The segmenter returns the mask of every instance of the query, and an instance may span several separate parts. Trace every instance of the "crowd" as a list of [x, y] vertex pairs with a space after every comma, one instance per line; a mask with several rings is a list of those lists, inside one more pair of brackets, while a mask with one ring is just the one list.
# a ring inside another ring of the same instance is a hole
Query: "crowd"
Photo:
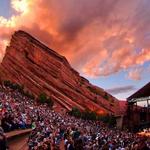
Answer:
[[[32, 131], [29, 136], [27, 143], [30, 150], [50, 150], [52, 149], [57, 150], [61, 149], [70, 150], [145, 150], [150, 149], [150, 139], [125, 131], [120, 131], [115, 128], [111, 129], [106, 126], [99, 121], [93, 121], [78, 119], [72, 116], [65, 114], [58, 113], [51, 109], [46, 105], [41, 105], [32, 100], [16, 91], [10, 89], [5, 87], [0, 87], [0, 126], [1, 124], [0, 132], [0, 136], [3, 132], [8, 132], [13, 130], [20, 129], [32, 128]], [[1, 136], [0, 137], [0, 143], [1, 141]]]

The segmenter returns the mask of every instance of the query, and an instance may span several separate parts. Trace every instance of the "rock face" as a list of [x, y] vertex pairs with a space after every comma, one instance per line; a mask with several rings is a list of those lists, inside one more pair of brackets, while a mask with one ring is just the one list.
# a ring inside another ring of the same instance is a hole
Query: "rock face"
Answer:
[[118, 108], [119, 108], [119, 104], [118, 100], [113, 97], [102, 89], [92, 85], [88, 80], [80, 76], [78, 72], [73, 69], [69, 64], [65, 57], [62, 56], [50, 49], [27, 33], [23, 31], [16, 31], [12, 37], [10, 45], [6, 50], [6, 54], [0, 66], [0, 74], [1, 80], [9, 80], [13, 82], [17, 83], [21, 85], [24, 85], [25, 89], [30, 91], [36, 96], [43, 92], [44, 92], [54, 100], [57, 104], [61, 105], [65, 109], [69, 110], [73, 107], [77, 107], [81, 110], [89, 109], [97, 112], [98, 113], [115, 113]]

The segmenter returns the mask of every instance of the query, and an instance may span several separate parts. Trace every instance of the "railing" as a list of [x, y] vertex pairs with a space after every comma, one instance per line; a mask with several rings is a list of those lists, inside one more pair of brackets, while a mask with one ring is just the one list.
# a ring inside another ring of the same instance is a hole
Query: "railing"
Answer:
[[9, 150], [28, 150], [27, 140], [28, 140], [29, 135], [32, 130], [33, 129], [28, 129], [24, 130], [18, 130], [12, 131], [8, 133], [6, 133], [7, 142], [8, 144]]

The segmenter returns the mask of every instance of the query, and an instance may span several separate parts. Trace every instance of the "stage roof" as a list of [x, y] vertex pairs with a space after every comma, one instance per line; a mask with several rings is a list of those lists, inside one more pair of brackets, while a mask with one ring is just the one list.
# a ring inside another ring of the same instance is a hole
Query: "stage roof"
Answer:
[[150, 82], [136, 92], [126, 99], [129, 101], [130, 103], [130, 100], [138, 98], [149, 97], [150, 95]]

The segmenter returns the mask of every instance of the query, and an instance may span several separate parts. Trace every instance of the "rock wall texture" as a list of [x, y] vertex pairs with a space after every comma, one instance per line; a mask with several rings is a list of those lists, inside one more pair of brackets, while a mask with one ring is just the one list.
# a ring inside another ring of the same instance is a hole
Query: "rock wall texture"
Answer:
[[62, 106], [62, 108], [69, 110], [73, 107], [77, 107], [81, 110], [89, 109], [97, 112], [98, 113], [115, 113], [119, 108], [119, 104], [118, 100], [106, 92], [102, 89], [93, 85], [86, 79], [80, 76], [79, 73], [72, 68], [66, 59], [66, 58], [60, 55], [56, 52], [49, 48], [27, 33], [23, 31], [18, 31], [13, 34], [11, 39], [10, 46], [8, 46], [6, 50], [6, 54], [0, 66], [0, 76], [1, 80], [9, 80], [17, 83], [21, 85], [24, 85], [25, 89], [30, 91], [36, 96], [43, 92], [50, 96], [56, 103]]

